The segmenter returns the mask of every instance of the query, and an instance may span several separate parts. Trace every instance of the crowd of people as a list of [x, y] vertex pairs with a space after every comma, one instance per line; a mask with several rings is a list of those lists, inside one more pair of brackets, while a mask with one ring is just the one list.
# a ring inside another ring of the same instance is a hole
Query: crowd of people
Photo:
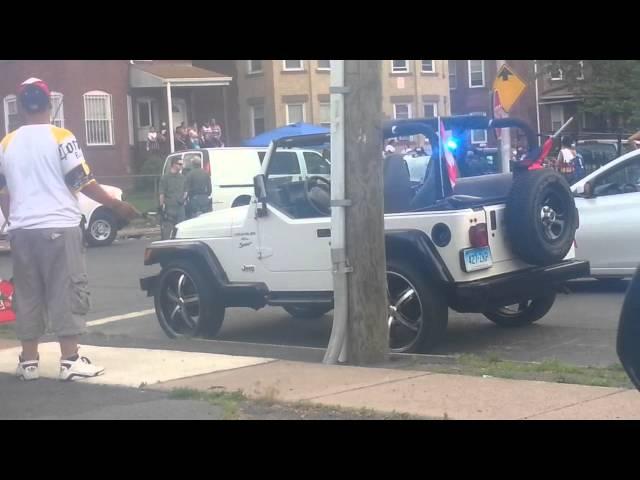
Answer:
[[[184, 121], [180, 126], [176, 127], [174, 137], [174, 147], [175, 151], [179, 151], [202, 148], [215, 148], [224, 147], [222, 136], [222, 128], [213, 118], [209, 121], [203, 123], [199, 128], [197, 123], [187, 126]], [[146, 148], [147, 152], [166, 154], [170, 152], [170, 143], [169, 130], [166, 122], [162, 122], [158, 132], [154, 126], [150, 127], [147, 137]]]

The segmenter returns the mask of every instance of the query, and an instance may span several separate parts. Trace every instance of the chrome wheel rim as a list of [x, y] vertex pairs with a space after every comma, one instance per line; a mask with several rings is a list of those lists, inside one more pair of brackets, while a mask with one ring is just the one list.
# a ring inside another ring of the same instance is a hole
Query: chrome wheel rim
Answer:
[[404, 276], [396, 272], [387, 272], [388, 319], [390, 348], [392, 352], [405, 352], [411, 350], [417, 342], [421, 334], [424, 323], [423, 307], [415, 286]]
[[112, 228], [111, 224], [105, 220], [99, 219], [92, 222], [90, 229], [91, 236], [98, 241], [103, 241], [107, 240], [111, 236]]
[[196, 334], [200, 320], [200, 298], [199, 293], [193, 280], [188, 273], [180, 269], [175, 269], [169, 271], [166, 275], [160, 293], [160, 306], [167, 327], [177, 336], [192, 336]]

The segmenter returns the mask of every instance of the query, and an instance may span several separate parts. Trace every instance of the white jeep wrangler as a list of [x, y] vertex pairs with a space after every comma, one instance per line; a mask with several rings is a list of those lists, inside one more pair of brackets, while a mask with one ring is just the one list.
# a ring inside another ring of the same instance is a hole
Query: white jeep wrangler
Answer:
[[[389, 301], [390, 349], [396, 352], [429, 351], [444, 337], [448, 319], [448, 307], [460, 312], [479, 312], [500, 326], [522, 326], [542, 318], [552, 308], [559, 283], [589, 274], [588, 262], [573, 260], [573, 241], [579, 218], [568, 183], [553, 170], [536, 169], [539, 149], [532, 149], [524, 160], [514, 165], [514, 173], [460, 178], [452, 189], [440, 153], [436, 119], [415, 119], [385, 124], [385, 137], [425, 134], [432, 146], [433, 156], [414, 163], [411, 174], [403, 155], [390, 155], [384, 159], [385, 230]], [[223, 323], [226, 307], [247, 307], [259, 309], [267, 305], [280, 306], [295, 317], [319, 317], [332, 309], [333, 301], [330, 244], [330, 181], [316, 175], [308, 178], [273, 176], [269, 173], [280, 170], [273, 155], [278, 149], [301, 148], [329, 142], [329, 135], [282, 138], [271, 145], [263, 164], [263, 174], [256, 177], [256, 194], [249, 205], [206, 214], [178, 225], [169, 240], [152, 243], [145, 252], [145, 265], [162, 264], [161, 274], [141, 279], [141, 288], [154, 297], [158, 321], [168, 336], [215, 336]], [[536, 145], [536, 137], [526, 124], [515, 119], [490, 120], [482, 116], [443, 117], [444, 126], [456, 134], [465, 130], [517, 127], [523, 130], [530, 145]], [[415, 164], [424, 165], [424, 174], [415, 182]], [[463, 168], [464, 151], [457, 158]]]

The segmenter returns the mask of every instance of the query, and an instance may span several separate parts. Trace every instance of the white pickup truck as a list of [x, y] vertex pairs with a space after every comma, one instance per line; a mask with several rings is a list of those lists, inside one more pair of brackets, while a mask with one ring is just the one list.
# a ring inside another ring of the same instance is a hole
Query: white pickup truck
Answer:
[[[431, 161], [424, 161], [425, 171], [415, 179], [402, 155], [388, 155], [384, 160], [384, 194], [390, 342], [392, 352], [428, 351], [444, 339], [450, 308], [460, 312], [479, 312], [500, 326], [525, 326], [542, 318], [552, 308], [558, 287], [566, 280], [589, 275], [589, 262], [573, 260], [573, 245], [579, 217], [569, 186], [562, 176], [549, 169], [535, 169], [535, 148], [516, 166], [513, 173], [460, 178], [452, 188], [439, 153], [438, 126], [435, 119], [417, 119], [393, 122], [385, 126], [385, 137], [425, 134], [434, 149]], [[196, 335], [214, 337], [221, 327], [228, 307], [262, 308], [267, 305], [280, 306], [295, 317], [319, 317], [333, 308], [333, 285], [330, 246], [330, 180], [316, 175], [303, 179], [272, 174], [272, 160], [278, 152], [329, 142], [329, 135], [281, 138], [271, 145], [263, 162], [263, 173], [255, 178], [255, 190], [250, 205], [209, 213], [177, 225], [170, 240], [154, 242], [145, 250], [145, 265], [161, 264], [160, 274], [141, 279], [141, 287], [155, 298], [155, 309], [161, 327], [169, 337]], [[523, 129], [530, 145], [537, 144], [535, 135], [525, 123], [514, 119], [491, 120], [481, 116], [442, 117], [446, 129], [453, 131], [515, 127]]]

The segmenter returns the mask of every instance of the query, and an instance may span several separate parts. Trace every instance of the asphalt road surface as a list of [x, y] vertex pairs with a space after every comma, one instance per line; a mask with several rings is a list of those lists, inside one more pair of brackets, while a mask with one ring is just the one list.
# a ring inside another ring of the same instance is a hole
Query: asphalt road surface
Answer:
[[[154, 314], [138, 314], [153, 308], [153, 303], [139, 287], [139, 278], [158, 271], [158, 267], [144, 267], [143, 254], [148, 239], [116, 241], [111, 247], [88, 249], [88, 267], [92, 297], [93, 309], [87, 319], [93, 321], [107, 318], [107, 322], [91, 327], [85, 343], [164, 348], [273, 356], [287, 358], [316, 360], [322, 357], [322, 348], [326, 347], [330, 335], [332, 318], [331, 313], [318, 320], [296, 320], [281, 309], [269, 307], [256, 312], [250, 309], [229, 309], [218, 339], [214, 341], [168, 339], [160, 328]], [[461, 314], [451, 311], [447, 339], [433, 354], [496, 354], [505, 359], [528, 361], [551, 359], [582, 365], [607, 366], [618, 362], [615, 347], [617, 323], [627, 284], [603, 285], [596, 281], [581, 281], [570, 284], [572, 294], [566, 295], [560, 294], [551, 312], [536, 324], [520, 329], [501, 329], [478, 314]], [[0, 255], [0, 278], [11, 277], [11, 255]], [[133, 318], [118, 319], [118, 315], [133, 314]], [[294, 347], [314, 347], [319, 350], [299, 348]], [[286, 352], [297, 352], [293, 357]], [[278, 348], [267, 345], [285, 345]]]

